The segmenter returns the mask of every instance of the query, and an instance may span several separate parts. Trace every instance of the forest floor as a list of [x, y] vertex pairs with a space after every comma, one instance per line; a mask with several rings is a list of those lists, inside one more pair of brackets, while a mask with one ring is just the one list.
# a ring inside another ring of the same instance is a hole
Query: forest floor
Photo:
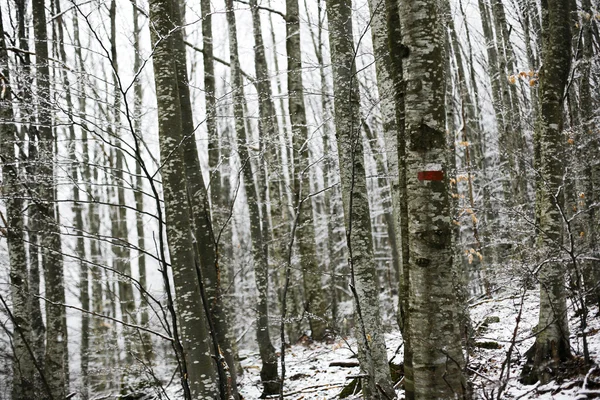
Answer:
[[[586, 367], [583, 362], [583, 337], [578, 316], [572, 306], [569, 317], [572, 352], [576, 357], [557, 380], [545, 385], [524, 385], [519, 382], [519, 376], [526, 359], [525, 353], [534, 343], [533, 329], [538, 321], [538, 299], [533, 290], [524, 294], [520, 291], [508, 291], [497, 292], [493, 298], [480, 300], [470, 306], [470, 313], [475, 334], [474, 338], [476, 345], [468, 354], [468, 373], [477, 399], [583, 399], [600, 398], [600, 367]], [[307, 399], [336, 399], [342, 390], [351, 380], [346, 377], [359, 373], [359, 367], [343, 367], [329, 366], [333, 362], [355, 360], [356, 345], [352, 338], [337, 337], [332, 343], [321, 343], [306, 341], [294, 345], [286, 350], [285, 398], [294, 400]], [[241, 392], [246, 400], [260, 398], [260, 359], [257, 352], [241, 353], [244, 376], [240, 378]], [[586, 332], [590, 357], [597, 366], [600, 360], [600, 318], [597, 307], [592, 307], [589, 312]], [[385, 334], [389, 360], [401, 365], [403, 357], [402, 336], [396, 331]], [[399, 399], [404, 399], [404, 392], [399, 384], [397, 391]], [[359, 395], [347, 397], [357, 399]], [[507, 356], [510, 350], [510, 362]]]

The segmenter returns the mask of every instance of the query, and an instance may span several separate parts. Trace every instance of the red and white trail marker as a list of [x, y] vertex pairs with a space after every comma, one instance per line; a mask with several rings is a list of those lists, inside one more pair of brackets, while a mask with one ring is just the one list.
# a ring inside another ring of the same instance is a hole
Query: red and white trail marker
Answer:
[[443, 169], [441, 164], [426, 164], [423, 169], [417, 173], [417, 177], [419, 181], [443, 181], [444, 175]]

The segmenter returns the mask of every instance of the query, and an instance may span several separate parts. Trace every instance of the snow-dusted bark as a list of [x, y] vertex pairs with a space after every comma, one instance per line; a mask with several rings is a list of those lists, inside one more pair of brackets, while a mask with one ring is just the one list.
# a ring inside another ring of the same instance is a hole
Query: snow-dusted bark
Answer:
[[[103, 280], [101, 270], [98, 264], [102, 264], [103, 258], [99, 242], [101, 214], [99, 206], [94, 202], [90, 202], [87, 214], [88, 229], [92, 238], [90, 242], [90, 263], [87, 271], [80, 270], [80, 278], [82, 283], [91, 277], [91, 295], [89, 309], [97, 314], [103, 314]], [[80, 79], [77, 87], [79, 120], [82, 124], [81, 134], [82, 154], [82, 173], [85, 184], [85, 190], [92, 198], [100, 198], [101, 194], [94, 182], [99, 182], [99, 175], [98, 168], [91, 168], [91, 164], [98, 163], [97, 153], [94, 149], [94, 157], [90, 161], [90, 153], [95, 146], [89, 144], [86, 122], [87, 109], [84, 82]], [[103, 318], [93, 317], [91, 323], [89, 337], [90, 343], [87, 355], [81, 354], [82, 371], [85, 371], [84, 365], [87, 361], [97, 369], [106, 371], [107, 360], [111, 357], [104, 351], [106, 347], [105, 336], [108, 330], [108, 325], [104, 323]], [[75, 56], [80, 71], [85, 71], [85, 62], [82, 53], [78, 17], [77, 13], [73, 17], [73, 33]], [[108, 378], [97, 373], [89, 377], [89, 385], [90, 389], [101, 391], [105, 389], [108, 384]], [[83, 376], [83, 383], [82, 396], [86, 395], [85, 388], [88, 384]], [[85, 327], [84, 313], [82, 313], [82, 331]], [[82, 308], [85, 302], [84, 293], [82, 288]], [[85, 350], [82, 346], [81, 353]]]
[[513, 46], [510, 39], [510, 33], [512, 29], [507, 22], [504, 6], [502, 0], [491, 0], [492, 16], [496, 38], [495, 43], [498, 50], [498, 55], [500, 74], [499, 78], [503, 92], [503, 110], [505, 117], [506, 127], [509, 141], [502, 143], [509, 158], [513, 158], [511, 162], [515, 169], [511, 173], [514, 198], [518, 205], [528, 208], [529, 202], [527, 190], [526, 170], [528, 157], [521, 117], [521, 108], [516, 84], [509, 84], [508, 76], [519, 73], [516, 69], [516, 60]]
[[[79, 179], [80, 174], [78, 166], [79, 162], [76, 152], [76, 140], [75, 127], [72, 123], [68, 128], [69, 138], [69, 155], [71, 162], [71, 178], [74, 183], [72, 188], [73, 198], [74, 227], [76, 238], [75, 253], [78, 265], [80, 278], [79, 286], [81, 306], [83, 310], [89, 311], [89, 265], [85, 262], [88, 258], [84, 238], [84, 223], [83, 214], [86, 206], [81, 201], [82, 194], [78, 182], [84, 181]], [[88, 375], [89, 369], [89, 316], [88, 312], [82, 312], [81, 321], [80, 370], [83, 386], [81, 395], [82, 399], [87, 400], [89, 396], [89, 379]], [[74, 107], [70, 84], [66, 68], [61, 70], [61, 75], [67, 110], [70, 115], [74, 115]], [[55, 42], [62, 62], [67, 64], [67, 57], [64, 42], [65, 31], [62, 19], [58, 19], [56, 31], [59, 39]], [[60, 1], [56, 1], [55, 5], [57, 14], [61, 14]], [[84, 162], [88, 164], [87, 154], [84, 154]]]
[[[122, 147], [121, 110], [121, 94], [119, 90], [119, 65], [117, 55], [117, 40], [116, 27], [117, 9], [116, 0], [111, 0], [109, 11], [110, 19], [110, 41], [112, 72], [113, 95], [112, 102], [112, 124], [109, 128], [112, 143], [111, 154], [114, 164], [114, 169], [112, 173], [112, 196], [116, 197], [117, 205], [126, 205], [125, 185], [130, 183], [124, 181], [125, 160]], [[113, 255], [113, 266], [121, 275], [118, 279], [118, 286], [119, 308], [123, 322], [137, 324], [135, 300], [131, 281], [126, 277], [132, 274], [130, 261], [131, 257], [130, 250], [126, 244], [129, 230], [128, 223], [128, 215], [126, 207], [117, 206], [110, 209], [112, 244], [111, 248]], [[123, 371], [121, 392], [126, 393], [131, 389], [127, 387], [127, 366], [133, 362], [133, 343], [137, 340], [134, 332], [127, 328], [123, 327], [125, 356], [124, 361], [126, 366]]]
[[[144, 202], [144, 188], [142, 170], [140, 163], [136, 162], [136, 172], [134, 199], [137, 212], [136, 215], [136, 228], [137, 236], [139, 285], [145, 289], [147, 288], [146, 257], [145, 250], [146, 246], [145, 239], [144, 218], [143, 214], [145, 209]], [[141, 118], [142, 110], [143, 90], [141, 81], [139, 78], [134, 81], [134, 103], [133, 101], [134, 134], [141, 138], [142, 132], [142, 123]], [[141, 66], [142, 62], [140, 51], [140, 40], [141, 30], [139, 26], [138, 16], [139, 12], [136, 3], [132, 2], [133, 35], [134, 57], [133, 72], [137, 73]], [[154, 351], [150, 335], [146, 332], [141, 332], [140, 337], [142, 342], [139, 347], [145, 360], [151, 363], [154, 359]], [[140, 324], [146, 328], [149, 322], [148, 307], [148, 298], [144, 292], [140, 294], [141, 306]]]
[[369, 376], [363, 380], [363, 394], [370, 399], [393, 399], [395, 395], [391, 381], [381, 321], [378, 296], [378, 284], [373, 256], [370, 213], [367, 193], [364, 155], [360, 125], [359, 93], [354, 61], [355, 54], [352, 33], [351, 0], [334, 0], [327, 3], [327, 14], [329, 23], [330, 41], [334, 83], [336, 136], [338, 144], [342, 194], [351, 277], [351, 289], [354, 294], [356, 323], [356, 334], [359, 350], [359, 359], [362, 372]]
[[300, 266], [302, 270], [304, 282], [304, 300], [309, 316], [309, 322], [313, 338], [319, 340], [324, 338], [327, 326], [326, 307], [322, 285], [322, 281], [317, 260], [315, 234], [312, 205], [312, 200], [300, 202], [310, 194], [309, 175], [309, 161], [308, 130], [307, 126], [302, 71], [301, 35], [298, 0], [286, 0], [286, 43], [288, 66], [287, 78], [289, 114], [292, 128], [294, 172], [293, 176], [296, 212], [300, 214], [297, 220], [298, 227], [296, 231], [298, 247], [300, 255]]
[[[366, 120], [363, 120], [362, 125], [370, 150], [371, 154], [375, 160], [377, 180], [377, 186], [381, 192], [380, 197], [383, 210], [383, 217], [386, 227], [386, 231], [391, 249], [392, 263], [394, 276], [398, 276], [400, 269], [400, 256], [397, 244], [397, 239], [399, 236], [397, 232], [397, 220], [395, 217], [399, 211], [399, 204], [396, 202], [396, 207], [393, 206], [392, 181], [397, 179], [393, 177], [389, 178], [389, 171], [382, 152], [378, 145], [378, 139]], [[396, 130], [392, 138], [396, 139]], [[395, 201], [399, 200], [397, 195]], [[386, 141], [390, 137], [385, 137]], [[396, 161], [396, 171], [398, 169]]]
[[[392, 59], [389, 44], [393, 40], [393, 29], [390, 23], [391, 14], [397, 13], [397, 6], [394, 1], [378, 1], [370, 0], [369, 4], [371, 15], [371, 31], [374, 51], [380, 108], [382, 118], [385, 143], [385, 152], [387, 160], [387, 171], [393, 172], [388, 180], [378, 179], [379, 184], [389, 184], [391, 191], [391, 213], [388, 205], [383, 205], [387, 210], [385, 217], [392, 254], [392, 263], [396, 274], [402, 270], [400, 264], [402, 251], [401, 246], [402, 242], [399, 229], [400, 217], [400, 186], [397, 174], [398, 168], [398, 127], [396, 111], [396, 89], [392, 75]], [[383, 176], [385, 164], [378, 166], [378, 175]]]
[[[7, 240], [10, 271], [10, 285], [12, 301], [12, 323], [13, 327], [12, 344], [13, 351], [12, 400], [26, 400], [34, 398], [34, 361], [28, 347], [32, 345], [31, 306], [29, 296], [28, 273], [23, 221], [23, 187], [20, 181], [20, 168], [15, 152], [16, 129], [13, 124], [14, 118], [12, 106], [12, 95], [7, 52], [5, 38], [0, 37], [0, 72], [5, 84], [0, 100], [0, 158], [3, 187], [2, 191], [6, 210], [4, 234]], [[4, 32], [2, 21], [2, 12], [0, 10], [0, 32]]]
[[[29, 285], [31, 308], [32, 346], [38, 366], [43, 366], [45, 350], [45, 328], [40, 300], [36, 295], [40, 294], [40, 257], [39, 244], [39, 208], [36, 201], [27, 202], [27, 219], [24, 225], [26, 228], [27, 236], [26, 240], [29, 254]], [[32, 90], [21, 90], [18, 106], [21, 112], [22, 131], [21, 138], [28, 141], [27, 157], [24, 170], [28, 180], [28, 188], [33, 194], [38, 192], [36, 169], [38, 162], [36, 137], [37, 131], [30, 123], [33, 118], [34, 103], [32, 99]], [[29, 35], [26, 26], [30, 23], [26, 11], [27, 6], [25, 0], [15, 0], [18, 27], [19, 47], [25, 51], [29, 51]], [[31, 88], [33, 80], [31, 57], [27, 53], [18, 58], [23, 88]], [[42, 389], [42, 381], [37, 368], [34, 372], [36, 389]]]
[[[581, 74], [579, 84], [579, 97], [582, 126], [580, 136], [576, 139], [579, 159], [586, 160], [580, 183], [580, 192], [584, 194], [584, 199], [579, 200], [585, 202], [589, 210], [582, 227], [585, 238], [585, 245], [591, 254], [597, 255], [599, 250], [598, 243], [598, 218], [600, 214], [596, 208], [589, 206], [600, 201], [600, 161], [595, 153], [599, 144], [597, 138], [588, 138], [593, 130], [594, 105], [592, 92], [593, 88], [590, 81], [594, 54], [593, 35], [592, 5], [590, 0], [582, 0], [581, 4], [582, 18], [582, 42], [581, 47], [583, 59], [581, 61]], [[592, 260], [584, 262], [584, 282], [589, 302], [600, 305], [600, 263]], [[589, 144], [584, 141], [590, 140]]]
[[47, 27], [44, 0], [34, 0], [32, 4], [35, 40], [37, 89], [40, 102], [38, 111], [39, 125], [39, 161], [38, 172], [41, 178], [39, 190], [42, 257], [45, 281], [46, 313], [47, 329], [46, 334], [45, 375], [53, 398], [64, 398], [68, 392], [69, 374], [67, 345], [68, 341], [66, 323], [64, 280], [60, 230], [57, 220], [55, 205], [54, 166], [54, 137], [51, 125], [51, 108], [50, 82]]
[[561, 0], [543, 0], [542, 5], [542, 69], [540, 73], [540, 114], [537, 123], [536, 146], [539, 150], [539, 158], [536, 162], [539, 175], [536, 194], [536, 217], [539, 222], [537, 243], [539, 248], [548, 260], [542, 266], [539, 273], [540, 291], [540, 312], [533, 357], [534, 365], [532, 375], [545, 383], [558, 373], [557, 366], [570, 357], [569, 333], [567, 319], [567, 309], [565, 287], [565, 273], [562, 263], [551, 259], [559, 256], [562, 237], [562, 220], [560, 208], [563, 207], [563, 187], [564, 164], [562, 159], [564, 142], [563, 129], [563, 97], [569, 73], [571, 52], [569, 20], [564, 16], [569, 15], [569, 3]]
[[[261, 376], [264, 395], [279, 393], [280, 386], [277, 369], [277, 356], [271, 341], [269, 331], [268, 300], [268, 254], [264, 241], [259, 204], [261, 200], [254, 184], [254, 174], [248, 148], [249, 147], [244, 119], [244, 94], [240, 63], [238, 53], [237, 32], [233, 0], [226, 0], [229, 39], [231, 71], [234, 101], [234, 120], [239, 154], [242, 165], [242, 175], [248, 203], [250, 220], [250, 231], [256, 284], [258, 293], [257, 316], [257, 340], [262, 363]], [[258, 176], [264, 176], [261, 172]], [[257, 163], [260, 169], [261, 164]]]
[[[454, 69], [456, 73], [456, 85], [458, 89], [460, 101], [457, 111], [460, 129], [456, 134], [452, 128], [452, 147], [459, 145], [463, 156], [461, 163], [467, 179], [463, 191], [468, 202], [463, 204], [462, 210], [470, 210], [465, 215], [467, 227], [463, 233], [463, 248], [457, 243], [458, 262], [462, 262], [463, 250], [468, 251], [470, 269], [483, 274], [483, 290], [489, 294], [491, 288], [488, 276], [489, 272], [485, 270], [485, 265], [488, 261], [489, 251], [484, 253], [483, 240], [487, 245], [485, 249], [489, 249], [489, 228], [480, 224], [484, 221], [485, 211], [475, 212], [486, 209], [475, 202], [475, 193], [482, 191], [483, 205], [490, 205], [490, 199], [489, 192], [484, 184], [487, 180], [483, 146], [483, 133], [476, 107], [476, 99], [472, 95], [468, 83], [474, 83], [468, 79], [463, 62], [463, 56], [455, 28], [449, 2], [445, 0], [443, 4], [444, 19], [448, 28], [448, 49], [447, 62], [451, 64], [455, 60], [455, 68], [451, 68], [449, 74]], [[475, 251], [483, 256], [482, 258], [474, 257], [470, 251]], [[457, 191], [456, 195], [458, 204], [458, 192], [459, 180], [455, 178]], [[455, 210], [457, 220], [462, 211]], [[448, 103], [453, 101], [452, 96], [450, 96]], [[469, 290], [465, 286], [464, 293]]]
[[[178, 29], [173, 32], [173, 51], [177, 77], [181, 115], [183, 141], [182, 145], [190, 206], [190, 211], [197, 255], [200, 264], [204, 289], [214, 330], [212, 334], [217, 341], [221, 351], [225, 358], [230, 374], [228, 389], [237, 397], [237, 390], [234, 340], [231, 336], [229, 322], [225, 309], [222, 297], [220, 265], [217, 256], [208, 195], [204, 182], [197, 149], [195, 137], [196, 127], [194, 123], [187, 71], [186, 52], [183, 29]], [[184, 23], [182, 15], [184, 7], [173, 7], [173, 13], [171, 17], [175, 27], [181, 27]], [[224, 372], [219, 363], [220, 373]]]
[[510, 103], [506, 97], [508, 96], [508, 89], [507, 77], [504, 76], [505, 71], [499, 67], [499, 59], [498, 50], [496, 46], [490, 11], [490, 7], [486, 0], [478, 0], [478, 5], [482, 22], [483, 34], [487, 51], [487, 67], [491, 82], [491, 87], [492, 103], [495, 115], [500, 146], [500, 162], [505, 170], [506, 177], [503, 181], [504, 196], [506, 201], [509, 206], [513, 205], [517, 200], [516, 189], [515, 185], [518, 181], [515, 176], [517, 169], [517, 165], [515, 164], [514, 153], [511, 148], [513, 142], [511, 132], [511, 122], [509, 117], [504, 111], [505, 105]]
[[191, 394], [193, 399], [214, 399], [217, 395], [217, 388], [214, 364], [211, 355], [211, 348], [199, 286], [193, 242], [190, 209], [188, 201], [188, 189], [186, 179], [186, 172], [181, 145], [183, 138], [182, 113], [179, 92], [174, 38], [172, 35], [174, 7], [178, 5], [171, 0], [156, 0], [150, 2], [150, 18], [153, 22], [151, 34], [154, 47], [153, 61], [157, 99], [160, 150], [162, 162], [161, 170], [165, 201], [167, 236], [175, 286], [177, 310], [181, 328], [181, 338]]
[[403, 44], [406, 48], [407, 56], [403, 61], [404, 78], [406, 82], [406, 166], [410, 255], [408, 289], [408, 312], [405, 330], [409, 337], [412, 353], [413, 388], [407, 386], [407, 398], [425, 399], [436, 398], [465, 398], [469, 396], [462, 370], [464, 366], [456, 294], [453, 287], [453, 267], [452, 230], [447, 177], [448, 171], [445, 126], [445, 87], [444, 36], [436, 0], [418, 0], [399, 4]]

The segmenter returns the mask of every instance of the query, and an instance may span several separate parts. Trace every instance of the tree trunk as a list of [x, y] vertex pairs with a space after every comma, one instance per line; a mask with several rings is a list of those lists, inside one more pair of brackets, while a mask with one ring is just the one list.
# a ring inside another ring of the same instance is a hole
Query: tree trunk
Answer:
[[[126, 205], [124, 185], [124, 156], [122, 148], [121, 127], [121, 94], [119, 90], [119, 68], [117, 56], [116, 17], [116, 1], [112, 0], [109, 7], [110, 21], [110, 32], [111, 56], [110, 60], [112, 67], [113, 101], [112, 106], [113, 123], [109, 130], [109, 134], [113, 137], [112, 142], [111, 154], [114, 161], [113, 184], [112, 194], [116, 199], [117, 207], [111, 207], [111, 226], [113, 261], [114, 268], [122, 275], [118, 279], [118, 286], [119, 308], [123, 322], [136, 324], [135, 303], [132, 284], [127, 277], [131, 276], [131, 256], [128, 247], [128, 231], [127, 208], [122, 206]], [[132, 346], [134, 339], [133, 332], [128, 328], [124, 326], [123, 331], [125, 349], [125, 356], [123, 374], [121, 381], [121, 394], [128, 393], [127, 381], [128, 367], [133, 363]]]
[[178, 315], [181, 326], [181, 339], [185, 359], [180, 361], [184, 363], [187, 370], [187, 377], [192, 398], [212, 399], [218, 396], [214, 364], [211, 355], [211, 342], [207, 328], [205, 315], [199, 286], [189, 210], [188, 189], [186, 182], [186, 169], [183, 160], [184, 156], [180, 144], [184, 139], [179, 87], [179, 82], [174, 39], [170, 34], [173, 27], [172, 17], [178, 5], [170, 0], [155, 0], [150, 2], [150, 18], [155, 24], [151, 34], [154, 47], [153, 62], [157, 97], [160, 151], [163, 161], [162, 172], [165, 201], [167, 236], [175, 286]]
[[254, 174], [248, 148], [249, 147], [244, 119], [244, 94], [240, 63], [238, 54], [237, 33], [233, 0], [227, 0], [226, 2], [231, 64], [231, 78], [234, 100], [234, 119], [239, 155], [242, 166], [242, 176], [248, 202], [250, 221], [250, 232], [256, 284], [258, 293], [257, 316], [257, 340], [262, 363], [261, 376], [263, 387], [263, 395], [267, 395], [279, 393], [280, 386], [277, 370], [277, 357], [269, 335], [268, 298], [268, 257], [264, 243], [263, 231], [259, 206], [260, 199], [254, 183]]
[[[569, 73], [571, 51], [570, 20], [564, 17], [569, 15], [569, 3], [561, 0], [543, 0], [542, 5], [542, 61], [543, 69], [540, 73], [540, 102], [541, 106], [536, 135], [539, 158], [536, 162], [540, 176], [536, 194], [536, 218], [539, 222], [537, 241], [538, 247], [548, 259], [541, 268], [538, 277], [540, 284], [540, 309], [538, 330], [533, 352], [533, 369], [525, 378], [531, 382], [538, 380], [545, 384], [558, 373], [557, 367], [571, 356], [570, 351], [564, 270], [560, 262], [550, 260], [559, 256], [562, 237], [562, 221], [561, 212], [564, 194], [563, 189], [564, 164], [561, 158], [563, 154], [563, 97]], [[528, 373], [527, 368], [522, 371]]]
[[[81, 306], [84, 311], [81, 316], [80, 372], [83, 384], [82, 393], [82, 399], [87, 400], [89, 393], [89, 314], [85, 311], [89, 311], [89, 267], [86, 262], [87, 258], [84, 237], [83, 211], [85, 206], [80, 201], [81, 196], [79, 186], [79, 176], [78, 167], [79, 161], [76, 155], [76, 140], [75, 127], [72, 123], [68, 128], [69, 134], [69, 156], [71, 160], [71, 178], [73, 183], [73, 201], [74, 227], [76, 238], [75, 254], [79, 269], [80, 279], [79, 285]], [[71, 94], [70, 85], [66, 68], [61, 70], [63, 88], [68, 112], [70, 116], [75, 114], [74, 106]], [[67, 58], [64, 46], [64, 28], [61, 17], [55, 20], [58, 25], [57, 29], [58, 35], [58, 39], [57, 43], [60, 59], [66, 66]], [[60, 1], [55, 1], [56, 14], [61, 14]], [[86, 155], [84, 155], [84, 162], [88, 162]]]
[[54, 162], [54, 139], [51, 123], [51, 105], [49, 64], [45, 9], [44, 0], [34, 0], [32, 4], [37, 72], [37, 83], [38, 93], [41, 103], [38, 113], [39, 133], [39, 153], [40, 163], [38, 167], [38, 172], [42, 178], [40, 184], [40, 209], [42, 260], [44, 271], [46, 295], [46, 320], [47, 324], [46, 339], [45, 373], [53, 398], [64, 398], [68, 392], [68, 377], [69, 373], [68, 356], [65, 345], [68, 341], [66, 324], [64, 281], [60, 231], [55, 210]]
[[[31, 73], [31, 60], [29, 55], [28, 32], [26, 28], [26, 0], [17, 0], [16, 5], [16, 14], [18, 22], [18, 34], [20, 47], [25, 53], [19, 58], [23, 82], [19, 105], [22, 115], [22, 130], [27, 133], [28, 155], [22, 157], [25, 164], [25, 171], [29, 181], [28, 188], [35, 196], [28, 205], [27, 222], [25, 226], [27, 230], [27, 244], [29, 255], [29, 288], [31, 295], [30, 301], [31, 305], [32, 345], [36, 361], [42, 369], [44, 364], [45, 344], [45, 327], [43, 319], [39, 296], [40, 292], [40, 246], [38, 233], [40, 228], [39, 221], [39, 209], [37, 199], [38, 188], [37, 181], [39, 180], [37, 172], [38, 155], [37, 148], [37, 129], [31, 124], [34, 117], [34, 104], [32, 100], [32, 86], [33, 77]], [[36, 389], [41, 389], [41, 378], [38, 370], [34, 371]], [[25, 133], [20, 135], [25, 146]]]
[[369, 375], [363, 386], [364, 398], [377, 399], [396, 398], [391, 381], [381, 321], [378, 296], [379, 288], [375, 271], [373, 256], [372, 232], [367, 192], [362, 136], [360, 131], [358, 82], [355, 75], [354, 50], [352, 31], [351, 2], [347, 0], [334, 0], [327, 3], [327, 13], [329, 25], [334, 84], [336, 137], [338, 143], [344, 213], [351, 274], [351, 289], [354, 295], [357, 320], [356, 334], [359, 350], [359, 360], [362, 372]]
[[[398, 157], [398, 125], [396, 111], [395, 86], [392, 77], [392, 62], [389, 45], [393, 34], [390, 30], [389, 21], [396, 15], [390, 15], [398, 12], [396, 4], [392, 1], [381, 2], [370, 0], [369, 4], [371, 16], [371, 31], [373, 43], [381, 113], [383, 122], [383, 131], [385, 142], [385, 152], [387, 160], [387, 170], [393, 175], [388, 179], [391, 191], [390, 193], [392, 206], [390, 211], [388, 207], [385, 217], [388, 228], [389, 241], [392, 249], [392, 263], [395, 273], [399, 274], [401, 270], [402, 241], [399, 229], [400, 215], [400, 197], [400, 184], [397, 174], [399, 170]], [[385, 183], [379, 180], [380, 184]]]
[[312, 202], [308, 197], [310, 193], [309, 176], [309, 154], [308, 131], [306, 116], [302, 70], [301, 35], [298, 0], [286, 0], [286, 45], [288, 66], [287, 77], [289, 113], [292, 127], [294, 171], [293, 175], [295, 206], [298, 214], [296, 235], [300, 257], [300, 265], [303, 276], [305, 309], [308, 313], [312, 337], [317, 340], [325, 339], [327, 324], [326, 305], [322, 288], [322, 281], [317, 260], [314, 221], [313, 217]]
[[[236, 369], [234, 347], [228, 320], [222, 299], [221, 286], [221, 268], [217, 255], [215, 238], [212, 225], [208, 195], [204, 182], [197, 149], [195, 137], [196, 128], [194, 124], [187, 72], [187, 61], [183, 29], [178, 29], [173, 34], [175, 64], [177, 71], [179, 98], [181, 108], [183, 143], [183, 158], [188, 187], [188, 192], [196, 249], [200, 263], [202, 279], [199, 283], [203, 285], [210, 313], [210, 317], [215, 328], [213, 334], [224, 357], [230, 372], [230, 381], [227, 385], [229, 390], [237, 397]], [[184, 23], [181, 12], [184, 6], [175, 6], [175, 2], [172, 17], [175, 26], [182, 27]], [[219, 360], [218, 369], [223, 374], [223, 366]]]
[[404, 2], [399, 5], [402, 30], [402, 42], [407, 49], [408, 54], [403, 64], [406, 83], [406, 128], [408, 217], [410, 250], [408, 292], [408, 306], [409, 310], [407, 332], [411, 346], [414, 387], [407, 390], [406, 399], [451, 398], [468, 398], [469, 394], [462, 371], [464, 364], [462, 351], [457, 301], [453, 286], [453, 273], [452, 224], [450, 211], [447, 176], [448, 171], [445, 129], [445, 89], [444, 36], [435, 0]]
[[[0, 162], [2, 167], [3, 191], [7, 196], [5, 201], [6, 207], [6, 220], [2, 221], [5, 228], [3, 234], [7, 239], [10, 270], [10, 286], [13, 306], [11, 321], [13, 325], [12, 345], [13, 353], [12, 400], [26, 400], [34, 398], [34, 361], [30, 352], [32, 347], [31, 304], [29, 297], [29, 291], [26, 248], [24, 238], [23, 211], [23, 190], [20, 180], [20, 171], [21, 167], [15, 154], [15, 148], [14, 144], [17, 139], [12, 106], [12, 94], [9, 70], [9, 61], [4, 36], [0, 40], [0, 72], [5, 84], [5, 89], [0, 97]], [[2, 20], [2, 12], [0, 9], [0, 32], [4, 32]]]
[[[145, 208], [144, 203], [144, 190], [142, 170], [140, 163], [136, 161], [136, 169], [135, 190], [134, 195], [136, 210], [136, 224], [138, 256], [138, 265], [139, 283], [142, 289], [140, 295], [141, 299], [140, 310], [141, 308], [140, 322], [141, 326], [148, 327], [149, 320], [148, 311], [148, 298], [143, 291], [147, 288], [145, 231], [143, 213]], [[138, 138], [142, 138], [142, 123], [141, 119], [142, 111], [143, 92], [142, 83], [139, 77], [135, 80], [133, 88], [134, 92], [133, 114], [134, 122], [134, 133]], [[139, 14], [136, 2], [132, 3], [134, 59], [133, 70], [134, 74], [138, 73], [142, 65], [142, 60], [140, 52], [140, 41], [141, 29], [139, 28], [138, 15]], [[146, 332], [141, 332], [140, 336], [142, 343], [139, 347], [145, 360], [151, 363], [154, 359], [154, 353], [152, 341], [150, 335]]]

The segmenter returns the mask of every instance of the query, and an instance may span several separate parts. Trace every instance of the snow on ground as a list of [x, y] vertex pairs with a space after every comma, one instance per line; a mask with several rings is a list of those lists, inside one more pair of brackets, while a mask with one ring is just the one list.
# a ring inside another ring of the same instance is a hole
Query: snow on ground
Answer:
[[[517, 290], [498, 293], [491, 299], [480, 300], [469, 307], [477, 345], [486, 347], [476, 347], [467, 355], [469, 377], [473, 385], [476, 399], [580, 399], [600, 398], [600, 369], [585, 373], [591, 368], [584, 368], [568, 377], [563, 377], [547, 385], [521, 385], [518, 380], [525, 358], [525, 353], [534, 342], [533, 329], [538, 321], [538, 299], [535, 289], [525, 293]], [[344, 385], [351, 381], [345, 377], [359, 373], [359, 367], [329, 367], [331, 361], [350, 360], [356, 350], [355, 340], [338, 337], [331, 343], [306, 343], [294, 345], [286, 350], [286, 377], [284, 391], [286, 399], [298, 400], [303, 399], [336, 399]], [[241, 392], [245, 399], [258, 399], [261, 393], [260, 380], [260, 359], [257, 353], [247, 353], [241, 352], [244, 376], [240, 378]], [[600, 319], [597, 308], [590, 309], [587, 328], [590, 357], [598, 364], [600, 357]], [[580, 320], [571, 307], [570, 318], [570, 337], [573, 354], [581, 358], [583, 353]], [[394, 358], [394, 363], [401, 363], [403, 355], [401, 334], [397, 331], [385, 335], [388, 348], [388, 359]], [[511, 360], [507, 362], [507, 353], [514, 341]], [[398, 389], [399, 399], [404, 398], [402, 389]], [[503, 363], [505, 372], [500, 380]], [[521, 316], [517, 324], [517, 317], [521, 310]], [[501, 396], [497, 395], [502, 385]], [[580, 366], [582, 362], [574, 362]]]

